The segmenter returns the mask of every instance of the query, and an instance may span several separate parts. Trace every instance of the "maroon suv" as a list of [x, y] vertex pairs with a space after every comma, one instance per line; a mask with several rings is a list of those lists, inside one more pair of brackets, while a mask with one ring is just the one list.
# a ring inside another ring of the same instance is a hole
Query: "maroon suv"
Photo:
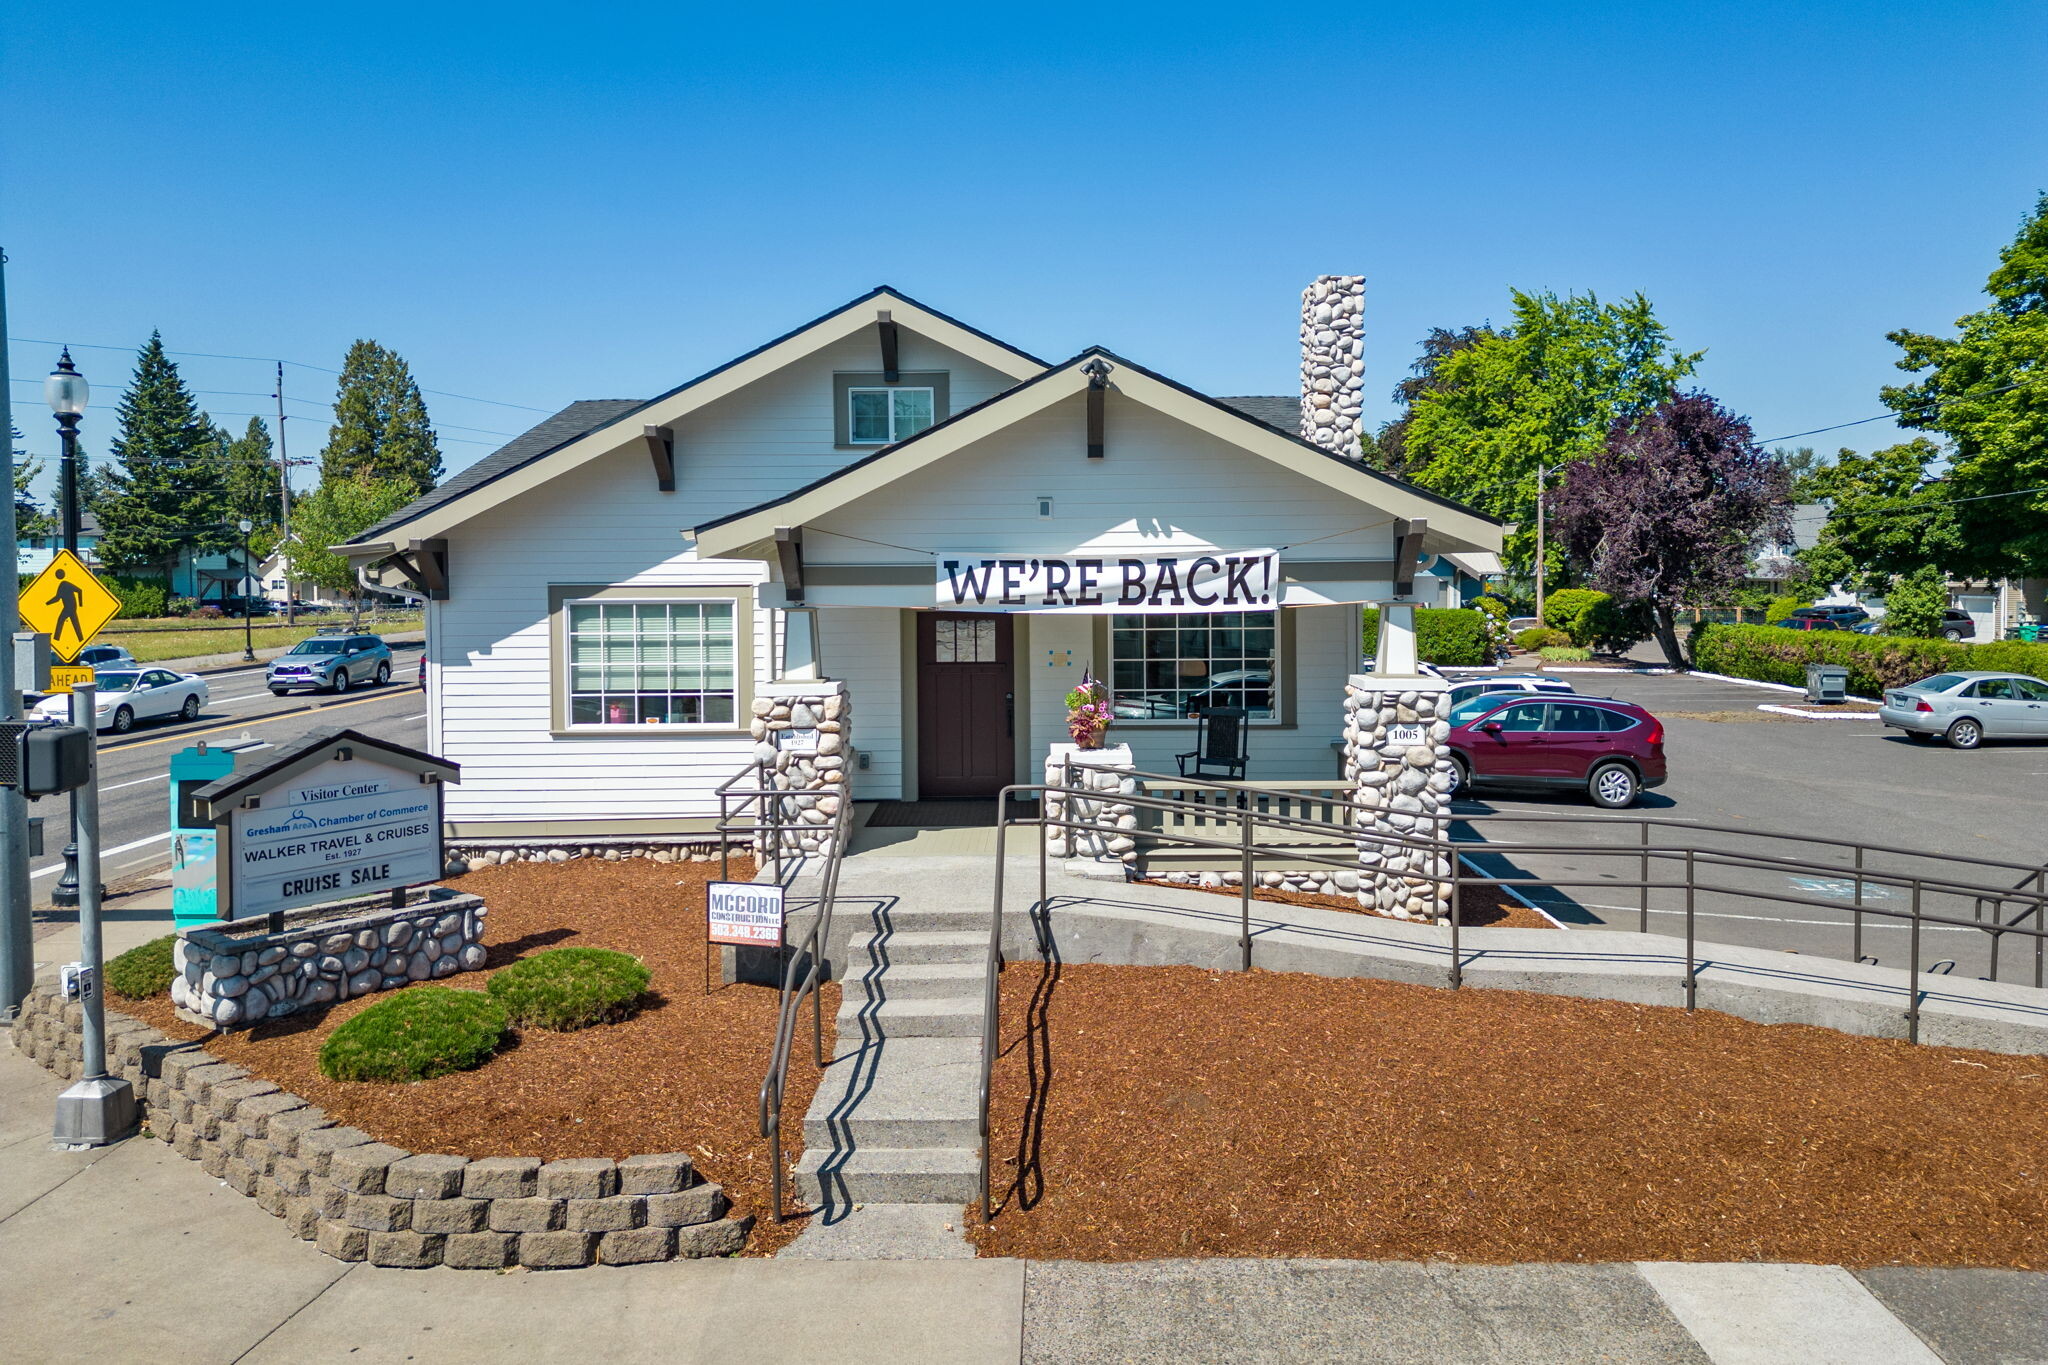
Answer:
[[1631, 806], [1643, 789], [1659, 786], [1667, 779], [1662, 725], [1651, 713], [1632, 703], [1604, 698], [1514, 699], [1497, 694], [1470, 700], [1452, 709], [1449, 741], [1461, 794], [1475, 785], [1494, 785], [1584, 789], [1595, 804], [1612, 810]]

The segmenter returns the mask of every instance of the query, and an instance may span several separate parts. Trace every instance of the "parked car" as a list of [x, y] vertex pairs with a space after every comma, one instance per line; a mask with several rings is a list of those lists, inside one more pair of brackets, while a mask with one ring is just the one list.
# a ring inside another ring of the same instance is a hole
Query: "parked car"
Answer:
[[423, 649], [418, 662], [417, 685], [424, 692], [427, 688], [427, 666]]
[[1454, 708], [1449, 742], [1459, 792], [1488, 785], [1584, 789], [1595, 805], [1617, 810], [1634, 804], [1642, 790], [1663, 784], [1667, 775], [1662, 723], [1640, 705], [1612, 699], [1574, 696], [1568, 699], [1473, 698], [1463, 716]]
[[306, 688], [344, 693], [358, 682], [387, 683], [392, 673], [392, 656], [389, 647], [379, 636], [363, 634], [330, 634], [302, 640], [286, 654], [270, 662], [265, 681], [274, 695], [282, 696], [295, 689]]
[[1801, 616], [1793, 615], [1774, 623], [1781, 628], [1810, 631], [1842, 631], [1850, 628], [1832, 618]]
[[141, 667], [124, 646], [103, 644], [88, 646], [81, 650], [74, 664], [80, 666], [89, 666], [95, 669], [133, 669]]
[[[116, 670], [102, 668], [96, 672], [96, 728], [124, 735], [140, 721], [165, 718], [196, 719], [210, 696], [205, 680], [196, 674], [182, 674], [163, 668]], [[71, 699], [68, 694], [55, 694], [38, 703], [31, 714], [38, 720], [68, 721]]]
[[1985, 672], [1956, 672], [1936, 675], [1903, 688], [1887, 689], [1879, 714], [1880, 722], [1917, 740], [1944, 739], [1953, 748], [1967, 750], [1978, 748], [1985, 738], [2048, 739], [2048, 682], [2028, 675]]
[[1508, 618], [1506, 625], [1510, 635], [1518, 634], [1525, 630], [1543, 626], [1545, 621], [1539, 616], [1518, 616]]
[[275, 606], [268, 598], [256, 596], [224, 595], [224, 596], [203, 601], [198, 605], [217, 607], [225, 617], [259, 617], [271, 615]]
[[1453, 684], [1449, 690], [1451, 710], [1455, 711], [1459, 704], [1481, 697], [1492, 696], [1560, 693], [1571, 694], [1574, 690], [1571, 684], [1563, 679], [1539, 675], [1504, 675], [1495, 677], [1467, 680]]
[[1791, 613], [1792, 617], [1833, 620], [1842, 627], [1852, 629], [1871, 619], [1870, 613], [1860, 606], [1852, 604], [1832, 604], [1798, 608]]
[[1976, 622], [1968, 613], [1959, 609], [1951, 608], [1944, 611], [1939, 633], [1942, 638], [1951, 642], [1960, 642], [1973, 639], [1977, 632]]

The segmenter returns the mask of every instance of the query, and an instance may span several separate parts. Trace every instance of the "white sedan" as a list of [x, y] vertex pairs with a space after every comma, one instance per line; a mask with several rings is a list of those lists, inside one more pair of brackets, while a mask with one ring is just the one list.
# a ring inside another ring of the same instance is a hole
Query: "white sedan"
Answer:
[[[130, 670], [100, 670], [96, 674], [97, 693], [95, 701], [97, 730], [125, 734], [139, 721], [166, 718], [194, 720], [208, 701], [208, 686], [202, 677], [159, 668], [143, 667]], [[37, 719], [69, 722], [71, 695], [55, 694], [36, 704], [33, 714]]]

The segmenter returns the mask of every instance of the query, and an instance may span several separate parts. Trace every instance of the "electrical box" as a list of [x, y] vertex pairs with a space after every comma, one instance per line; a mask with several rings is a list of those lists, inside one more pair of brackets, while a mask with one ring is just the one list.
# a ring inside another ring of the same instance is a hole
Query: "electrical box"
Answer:
[[237, 759], [233, 751], [211, 748], [204, 743], [171, 755], [169, 768], [174, 922], [180, 925], [217, 920], [220, 916], [218, 886], [218, 830], [212, 819], [194, 799], [194, 793], [209, 783], [233, 775]]
[[23, 693], [46, 694], [50, 691], [51, 655], [48, 636], [38, 632], [18, 631], [13, 634], [15, 679], [16, 690]]
[[1848, 669], [1844, 666], [1821, 664], [1808, 664], [1805, 669], [1806, 681], [1805, 699], [1810, 702], [1821, 703], [1841, 703], [1847, 700]]

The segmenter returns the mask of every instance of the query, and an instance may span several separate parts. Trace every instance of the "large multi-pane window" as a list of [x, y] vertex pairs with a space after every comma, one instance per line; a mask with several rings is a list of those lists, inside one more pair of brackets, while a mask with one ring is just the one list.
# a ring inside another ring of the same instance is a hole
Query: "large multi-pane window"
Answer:
[[903, 440], [933, 425], [935, 405], [933, 388], [850, 388], [847, 393], [849, 438], [852, 444], [888, 444]]
[[569, 602], [567, 628], [569, 719], [571, 726], [662, 725], [734, 726], [737, 712], [737, 645], [734, 604], [730, 601], [625, 602], [606, 600]]
[[1112, 618], [1110, 636], [1112, 705], [1116, 716], [1128, 719], [1180, 719], [1217, 707], [1241, 707], [1252, 718], [1276, 718], [1276, 612], [1194, 614], [1118, 614]]

